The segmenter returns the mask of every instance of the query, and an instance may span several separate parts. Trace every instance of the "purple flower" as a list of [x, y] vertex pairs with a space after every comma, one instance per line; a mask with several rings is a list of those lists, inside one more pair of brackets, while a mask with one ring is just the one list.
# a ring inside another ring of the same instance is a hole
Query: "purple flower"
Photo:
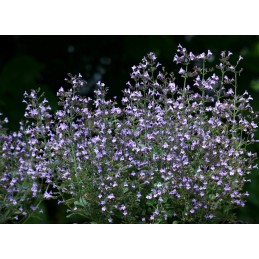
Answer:
[[110, 194], [106, 197], [109, 199], [114, 199], [115, 197], [113, 193]]
[[181, 67], [178, 73], [182, 75], [185, 74], [186, 71], [182, 68]]
[[46, 191], [45, 190], [44, 197], [45, 199], [49, 199], [53, 198], [51, 190], [49, 193]]
[[61, 123], [59, 126], [60, 129], [62, 130], [66, 130], [68, 127], [65, 123]]
[[148, 200], [152, 199], [152, 194], [150, 194], [146, 196], [146, 199], [150, 199]]

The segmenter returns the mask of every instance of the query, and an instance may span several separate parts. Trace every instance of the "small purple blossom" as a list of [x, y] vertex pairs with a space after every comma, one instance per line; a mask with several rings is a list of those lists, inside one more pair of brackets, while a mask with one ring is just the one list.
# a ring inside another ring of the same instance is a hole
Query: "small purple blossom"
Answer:
[[181, 67], [178, 73], [181, 75], [183, 75], [186, 71], [182, 68]]
[[49, 193], [46, 191], [45, 190], [44, 197], [45, 199], [49, 199], [53, 198], [51, 190]]

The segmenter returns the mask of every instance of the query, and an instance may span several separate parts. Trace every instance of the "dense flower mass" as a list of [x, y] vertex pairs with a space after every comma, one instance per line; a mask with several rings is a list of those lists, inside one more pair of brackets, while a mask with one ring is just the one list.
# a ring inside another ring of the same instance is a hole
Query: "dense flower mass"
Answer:
[[[37, 99], [37, 92], [33, 89], [30, 95], [24, 94], [25, 99], [24, 101], [27, 105], [26, 111], [24, 117], [30, 119], [24, 123], [20, 123], [20, 130], [7, 135], [7, 131], [3, 126], [2, 120], [0, 123], [0, 151], [1, 155], [0, 166], [0, 188], [1, 192], [0, 201], [0, 223], [12, 221], [13, 220], [23, 222], [27, 220], [30, 216], [36, 212], [40, 212], [39, 206], [42, 200], [42, 193], [48, 189], [52, 180], [52, 169], [48, 167], [47, 148], [45, 144], [47, 141], [50, 124], [44, 121], [51, 118], [49, 112], [50, 108], [46, 99], [41, 102]], [[3, 121], [7, 123], [7, 118]]]
[[[104, 223], [207, 223], [231, 222], [234, 218], [233, 209], [244, 206], [248, 193], [243, 191], [243, 187], [255, 165], [256, 155], [246, 148], [255, 142], [256, 121], [257, 117], [250, 104], [252, 97], [246, 92], [241, 95], [237, 95], [237, 78], [241, 71], [239, 67], [241, 56], [235, 65], [230, 64], [231, 52], [223, 51], [216, 70], [206, 68], [206, 64], [213, 55], [210, 51], [196, 55], [179, 45], [173, 60], [179, 67], [178, 73], [182, 83], [176, 84], [174, 74], [168, 74], [158, 61], [154, 53], [149, 53], [138, 66], [132, 66], [131, 81], [128, 82], [120, 106], [115, 100], [106, 100], [107, 89], [103, 83], [98, 82], [94, 98], [80, 96], [80, 89], [86, 85], [81, 75], [75, 76], [69, 75], [68, 82], [73, 86], [66, 92], [62, 86], [57, 94], [60, 108], [52, 115], [46, 99], [33, 90], [30, 94], [25, 93], [25, 102], [27, 106], [25, 114], [26, 122], [22, 124], [19, 133], [6, 134], [1, 124], [1, 177], [0, 181], [1, 195], [0, 211], [7, 211], [16, 219], [29, 210], [36, 210], [35, 200], [58, 198], [58, 204], [63, 203], [67, 206], [69, 215], [78, 214], [84, 216], [87, 222]], [[19, 204], [11, 214], [10, 204]], [[31, 205], [30, 209], [25, 210], [24, 204]]]

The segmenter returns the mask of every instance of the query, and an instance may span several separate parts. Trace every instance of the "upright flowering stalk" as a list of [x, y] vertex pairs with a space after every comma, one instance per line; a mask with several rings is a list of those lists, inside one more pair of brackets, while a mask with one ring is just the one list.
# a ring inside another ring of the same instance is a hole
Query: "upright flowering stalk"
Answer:
[[[55, 177], [54, 192], [58, 198], [58, 203], [64, 203], [68, 208], [69, 215], [78, 214], [84, 216], [87, 220], [97, 219], [99, 217], [101, 209], [98, 196], [98, 189], [102, 179], [101, 173], [102, 169], [96, 165], [96, 160], [100, 160], [105, 154], [105, 138], [101, 139], [98, 133], [105, 130], [108, 113], [104, 107], [109, 106], [111, 110], [110, 102], [105, 102], [100, 89], [96, 90], [96, 98], [93, 104], [92, 98], [84, 98], [78, 94], [80, 90], [86, 83], [80, 76], [73, 76], [69, 75], [68, 83], [72, 84], [72, 88], [65, 92], [62, 86], [58, 92], [60, 109], [55, 114], [54, 134], [51, 138], [50, 152], [53, 154], [54, 160], [53, 168], [55, 169]], [[94, 112], [92, 110], [92, 105], [96, 106]]]
[[49, 112], [50, 108], [47, 104], [46, 98], [41, 103], [36, 91], [32, 90], [30, 94], [24, 93], [24, 101], [27, 105], [25, 115], [26, 120], [23, 124], [21, 121], [19, 131], [8, 134], [6, 130], [1, 132], [0, 139], [0, 150], [1, 154], [0, 173], [0, 187], [1, 191], [0, 202], [0, 223], [11, 222], [23, 222], [27, 220], [33, 215], [37, 215], [36, 212], [41, 212], [39, 205], [43, 199], [48, 197], [48, 186], [52, 180], [51, 170], [48, 166], [48, 152], [46, 152], [47, 140], [50, 131], [50, 122], [51, 116]]

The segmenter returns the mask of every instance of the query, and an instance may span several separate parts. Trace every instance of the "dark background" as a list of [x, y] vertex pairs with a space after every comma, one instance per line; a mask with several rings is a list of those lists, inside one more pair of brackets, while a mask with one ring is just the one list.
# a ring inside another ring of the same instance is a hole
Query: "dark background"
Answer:
[[[130, 77], [131, 67], [138, 64], [149, 51], [155, 52], [159, 60], [168, 71], [175, 71], [176, 67], [172, 60], [179, 43], [193, 53], [206, 52], [209, 48], [217, 57], [223, 49], [233, 52], [233, 61], [241, 54], [244, 58], [242, 65], [244, 71], [239, 80], [239, 94], [247, 89], [254, 99], [252, 103], [255, 110], [259, 112], [259, 36], [164, 36], [0, 36], [0, 112], [9, 118], [9, 130], [17, 130], [24, 113], [25, 106], [22, 102], [24, 91], [40, 88], [44, 91], [53, 109], [57, 108], [56, 92], [61, 86], [66, 87], [64, 80], [68, 73], [76, 74], [81, 73], [88, 83], [88, 88], [85, 89], [85, 95], [91, 95], [96, 82], [100, 80], [110, 88], [109, 96], [121, 96], [121, 91]], [[259, 223], [259, 171], [254, 171], [251, 182], [246, 187], [250, 194], [246, 207], [237, 211], [239, 218], [248, 223]], [[56, 208], [55, 202], [49, 201], [44, 205], [47, 212], [46, 218], [42, 219], [44, 223], [58, 223], [71, 222], [65, 218], [64, 208]], [[256, 144], [253, 151], [259, 151], [259, 145]]]

